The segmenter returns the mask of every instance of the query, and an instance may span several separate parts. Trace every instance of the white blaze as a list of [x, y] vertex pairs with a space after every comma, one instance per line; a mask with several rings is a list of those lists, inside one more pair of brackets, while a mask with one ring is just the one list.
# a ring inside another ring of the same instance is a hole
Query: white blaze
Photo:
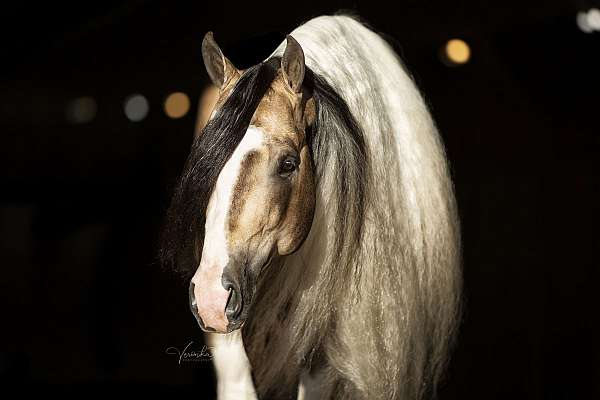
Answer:
[[205, 233], [202, 254], [200, 264], [192, 280], [195, 286], [195, 295], [200, 316], [205, 324], [219, 331], [225, 331], [227, 324], [225, 309], [228, 293], [223, 287], [221, 281], [223, 270], [229, 260], [227, 244], [227, 217], [232, 201], [231, 197], [240, 172], [241, 162], [247, 153], [260, 147], [263, 142], [264, 133], [258, 128], [250, 126], [239, 144], [223, 168], [219, 175], [208, 204], [206, 212]]

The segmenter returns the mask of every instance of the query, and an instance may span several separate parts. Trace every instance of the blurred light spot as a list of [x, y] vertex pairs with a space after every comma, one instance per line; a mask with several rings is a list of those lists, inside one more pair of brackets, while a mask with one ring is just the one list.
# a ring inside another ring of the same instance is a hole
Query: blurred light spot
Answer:
[[164, 106], [165, 112], [169, 117], [175, 119], [180, 118], [186, 115], [190, 108], [190, 102], [189, 97], [184, 93], [180, 92], [176, 92], [171, 94], [166, 98]]
[[66, 109], [66, 118], [69, 123], [76, 124], [80, 124], [89, 122], [95, 117], [97, 110], [97, 104], [95, 100], [91, 97], [85, 96], [87, 97], [80, 97], [73, 100], [68, 103]]
[[593, 28], [589, 25], [588, 20], [588, 13], [584, 12], [578, 12], [576, 18], [577, 24], [580, 30], [586, 33], [590, 33], [593, 32]]
[[144, 119], [148, 115], [149, 109], [149, 104], [147, 100], [143, 95], [139, 94], [135, 94], [130, 96], [125, 100], [124, 107], [124, 111], [126, 116], [130, 121], [134, 122], [138, 122]]
[[445, 50], [445, 61], [451, 65], [459, 65], [467, 63], [469, 61], [471, 52], [469, 47], [467, 43], [460, 39], [451, 39], [446, 43]]
[[594, 30], [599, 30], [600, 32], [600, 9], [595, 8], [591, 8], [587, 13], [587, 23], [590, 28]]
[[199, 102], [198, 113], [196, 123], [196, 135], [200, 135], [201, 132], [208, 122], [218, 99], [219, 95], [219, 89], [213, 85], [208, 85], [204, 90], [200, 98]]

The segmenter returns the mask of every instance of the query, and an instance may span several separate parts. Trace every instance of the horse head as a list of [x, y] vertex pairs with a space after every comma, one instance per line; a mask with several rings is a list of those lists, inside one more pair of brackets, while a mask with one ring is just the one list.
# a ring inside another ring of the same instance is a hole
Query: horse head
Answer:
[[[307, 136], [315, 117], [315, 107], [309, 91], [304, 84], [305, 64], [302, 48], [292, 37], [288, 35], [287, 46], [268, 88], [256, 107], [241, 140], [218, 173], [203, 216], [204, 232], [198, 266], [191, 280], [189, 293], [191, 308], [203, 330], [225, 333], [240, 328], [246, 319], [261, 272], [276, 258], [291, 254], [299, 248], [310, 230], [315, 206], [315, 188], [312, 158]], [[204, 38], [202, 50], [205, 65], [212, 82], [220, 91], [211, 118], [238, 118], [234, 110], [224, 110], [224, 105], [245, 72], [238, 69], [224, 56], [210, 32]], [[227, 135], [231, 132], [223, 131], [219, 135]]]

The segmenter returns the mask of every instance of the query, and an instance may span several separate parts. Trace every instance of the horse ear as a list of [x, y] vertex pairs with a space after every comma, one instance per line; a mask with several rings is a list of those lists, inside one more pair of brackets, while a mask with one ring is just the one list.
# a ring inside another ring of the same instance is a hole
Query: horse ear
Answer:
[[305, 71], [305, 62], [303, 50], [300, 45], [292, 36], [288, 35], [287, 38], [286, 48], [281, 61], [281, 65], [285, 81], [292, 90], [297, 93], [301, 91], [301, 87], [303, 82]]
[[212, 82], [217, 88], [222, 89], [230, 80], [234, 76], [239, 75], [239, 71], [237, 69], [223, 54], [220, 48], [214, 39], [213, 33], [209, 31], [204, 37], [202, 45], [202, 55], [207, 72]]

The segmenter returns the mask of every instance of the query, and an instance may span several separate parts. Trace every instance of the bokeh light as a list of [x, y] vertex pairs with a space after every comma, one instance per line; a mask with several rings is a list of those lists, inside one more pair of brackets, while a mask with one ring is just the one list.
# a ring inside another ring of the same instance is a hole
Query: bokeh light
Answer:
[[447, 64], [452, 65], [461, 65], [466, 63], [470, 60], [471, 52], [469, 45], [464, 41], [460, 39], [450, 39], [446, 44], [444, 48], [444, 60]]
[[124, 107], [124, 111], [127, 118], [133, 122], [138, 122], [143, 120], [148, 115], [149, 109], [149, 104], [147, 100], [143, 95], [139, 94], [135, 94], [130, 96], [125, 100]]
[[97, 104], [93, 97], [85, 96], [84, 97], [80, 97], [73, 100], [68, 103], [65, 112], [67, 121], [72, 124], [80, 124], [89, 122], [94, 119], [97, 111]]
[[166, 114], [171, 118], [175, 119], [180, 118], [186, 115], [190, 108], [190, 102], [189, 98], [185, 93], [181, 92], [176, 92], [170, 94], [166, 99], [164, 105], [164, 109]]
[[576, 21], [579, 28], [582, 32], [588, 33], [592, 33], [594, 31], [588, 23], [588, 14], [585, 12], [578, 12], [577, 14]]
[[202, 130], [208, 122], [219, 97], [219, 89], [213, 85], [208, 85], [203, 91], [200, 97], [197, 116], [195, 134], [198, 135], [200, 134]]
[[590, 28], [594, 30], [600, 31], [600, 9], [596, 8], [591, 8], [587, 13], [587, 23]]

